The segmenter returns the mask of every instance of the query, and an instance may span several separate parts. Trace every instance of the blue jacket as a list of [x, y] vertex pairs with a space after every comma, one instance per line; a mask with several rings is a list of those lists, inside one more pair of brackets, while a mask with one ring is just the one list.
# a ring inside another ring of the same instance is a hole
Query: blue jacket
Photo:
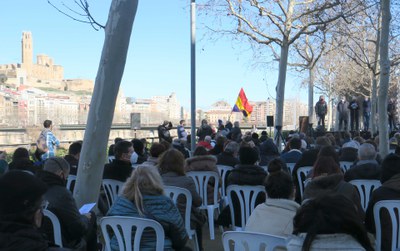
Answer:
[[41, 156], [42, 160], [44, 160], [55, 156], [55, 148], [59, 146], [60, 142], [59, 141], [54, 135], [50, 129], [44, 129], [41, 133], [45, 135], [46, 137], [46, 143], [48, 150], [48, 151]]
[[[178, 250], [185, 246], [188, 236], [184, 226], [184, 222], [179, 211], [170, 199], [164, 195], [143, 195], [143, 200], [145, 216], [140, 216], [135, 204], [123, 196], [118, 197], [108, 212], [106, 216], [121, 216], [142, 217], [155, 220], [160, 223], [163, 227], [165, 234], [164, 250], [167, 251]], [[142, 237], [141, 246], [140, 250], [146, 251], [155, 250], [155, 237], [152, 231], [145, 230]], [[117, 241], [114, 236], [111, 241], [111, 250], [119, 250]], [[134, 229], [132, 235], [134, 238]]]
[[295, 150], [291, 150], [291, 151], [285, 153], [281, 155], [281, 159], [282, 159], [287, 163], [296, 163], [301, 159], [302, 155], [303, 154], [299, 151]]

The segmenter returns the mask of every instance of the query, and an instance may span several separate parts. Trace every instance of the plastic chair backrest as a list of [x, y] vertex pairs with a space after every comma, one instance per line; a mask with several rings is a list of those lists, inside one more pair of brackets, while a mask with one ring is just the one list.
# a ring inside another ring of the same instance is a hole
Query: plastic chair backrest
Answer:
[[123, 184], [125, 184], [122, 182], [117, 180], [107, 179], [103, 179], [102, 184], [104, 189], [108, 204], [109, 207], [111, 207], [113, 203], [120, 193], [121, 193]]
[[188, 233], [188, 235], [192, 235], [194, 231], [191, 231], [190, 222], [191, 211], [192, 203], [192, 196], [189, 190], [183, 188], [172, 186], [164, 186], [164, 191], [167, 196], [171, 198], [175, 205], [177, 205], [178, 198], [182, 196], [184, 196], [186, 201], [185, 212], [185, 219], [184, 217], [185, 223], [185, 227]]
[[296, 163], [286, 163], [288, 169], [291, 175], [293, 173], [294, 165], [295, 167]]
[[75, 175], [68, 175], [67, 181], [66, 188], [71, 191], [72, 194], [73, 190], [73, 189], [75, 185], [77, 176]]
[[112, 163], [115, 158], [115, 156], [108, 156], [108, 159], [109, 163]]
[[262, 186], [252, 186], [244, 185], [246, 186], [234, 185], [229, 185], [227, 188], [227, 194], [230, 207], [232, 225], [235, 230], [236, 225], [235, 222], [235, 215], [234, 211], [235, 209], [233, 205], [232, 198], [232, 193], [235, 193], [238, 198], [240, 206], [241, 216], [241, 225], [243, 229], [246, 224], [248, 219], [250, 216], [256, 205], [256, 199], [259, 193], [265, 193], [265, 188]]
[[204, 208], [208, 206], [207, 194], [207, 186], [210, 180], [210, 179], [214, 181], [213, 196], [214, 205], [218, 205], [218, 194], [219, 180], [220, 178], [218, 173], [211, 171], [192, 171], [185, 174], [190, 177], [194, 180], [194, 181], [196, 188], [197, 191], [202, 199], [202, 206], [200, 207]]
[[308, 174], [312, 169], [312, 166], [305, 166], [297, 169], [297, 173], [296, 173], [298, 181], [301, 198], [303, 198], [304, 190], [305, 187], [304, 182], [306, 181]]
[[54, 241], [55, 244], [61, 247], [63, 247], [62, 242], [61, 228], [60, 223], [57, 216], [53, 213], [50, 211], [44, 208], [43, 213], [44, 216], [49, 218], [51, 223], [53, 227]]
[[386, 213], [390, 216], [392, 228], [391, 235], [391, 250], [399, 250], [400, 246], [400, 200], [383, 200], [385, 201], [380, 201], [375, 204], [373, 210], [375, 224], [376, 230], [376, 245], [375, 250], [380, 251], [382, 242], [382, 229], [380, 213], [381, 213], [382, 209], [386, 209]]
[[260, 233], [239, 231], [225, 231], [222, 237], [223, 241], [223, 245], [224, 251], [230, 251], [230, 241], [234, 242], [234, 251], [250, 251], [254, 250], [261, 251], [259, 250], [268, 251], [273, 251], [278, 249], [281, 250], [286, 250], [286, 238], [283, 237]]
[[350, 168], [353, 164], [353, 162], [347, 161], [341, 161], [339, 162], [340, 166], [340, 167], [343, 173], [346, 173]]
[[[154, 220], [142, 218], [134, 217], [112, 216], [110, 217], [103, 217], [100, 222], [101, 229], [103, 234], [107, 251], [111, 251], [110, 240], [111, 240], [109, 232], [107, 226], [111, 227], [112, 231], [117, 239], [118, 245], [119, 250], [132, 251], [140, 251], [140, 240], [145, 229], [148, 228], [154, 229], [156, 236], [156, 251], [164, 251], [164, 238], [165, 240], [164, 230], [161, 225], [161, 224]], [[134, 239], [132, 243], [132, 227], [136, 227], [134, 235]]]
[[351, 180], [349, 183], [356, 187], [359, 194], [362, 208], [366, 211], [371, 196], [373, 191], [379, 187], [381, 186], [381, 182], [378, 180], [365, 180], [359, 179], [361, 180]]
[[233, 170], [233, 167], [225, 165], [217, 165], [217, 168], [219, 172], [220, 176], [222, 180], [221, 190], [221, 194], [223, 198], [226, 196], [225, 182], [226, 176], [229, 171]]

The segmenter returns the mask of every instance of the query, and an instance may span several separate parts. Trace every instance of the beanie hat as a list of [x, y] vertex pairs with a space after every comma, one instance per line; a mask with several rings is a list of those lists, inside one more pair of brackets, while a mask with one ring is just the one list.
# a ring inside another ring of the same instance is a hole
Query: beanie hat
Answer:
[[46, 184], [36, 177], [24, 171], [20, 171], [12, 171], [7, 173], [0, 178], [0, 215], [14, 214], [18, 214], [30, 209], [35, 209], [34, 206], [41, 198], [45, 193], [47, 189]]
[[53, 172], [56, 170], [60, 170], [64, 172], [67, 170], [70, 170], [70, 166], [68, 162], [63, 158], [59, 157], [52, 157], [48, 159], [47, 159], [44, 164], [43, 170]]

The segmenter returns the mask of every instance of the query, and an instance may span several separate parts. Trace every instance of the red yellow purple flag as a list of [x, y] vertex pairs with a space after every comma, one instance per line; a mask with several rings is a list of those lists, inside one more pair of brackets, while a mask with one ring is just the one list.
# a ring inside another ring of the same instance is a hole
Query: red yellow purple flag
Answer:
[[242, 87], [241, 89], [238, 96], [238, 97], [234, 106], [232, 110], [232, 112], [242, 112], [245, 117], [248, 117], [251, 113], [253, 111], [253, 107], [248, 103], [248, 100]]

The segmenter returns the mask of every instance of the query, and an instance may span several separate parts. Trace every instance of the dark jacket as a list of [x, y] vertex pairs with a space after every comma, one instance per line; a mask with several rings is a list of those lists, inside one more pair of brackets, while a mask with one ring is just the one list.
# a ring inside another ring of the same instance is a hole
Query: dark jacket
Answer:
[[342, 118], [347, 119], [347, 118], [349, 114], [349, 107], [348, 109], [349, 104], [346, 100], [345, 102], [340, 101], [337, 106], [337, 110], [339, 113], [339, 118]]
[[327, 114], [327, 109], [328, 111], [327, 104], [324, 100], [322, 100], [324, 101], [320, 100], [316, 103], [315, 108], [316, 115], [321, 116], [323, 116]]
[[[162, 176], [163, 184], [167, 186], [174, 186], [187, 189], [191, 194], [192, 198], [191, 215], [191, 224], [193, 228], [204, 225], [206, 219], [205, 216], [198, 208], [202, 203], [202, 199], [196, 190], [196, 186], [192, 178], [185, 175], [181, 176], [174, 172], [170, 172], [160, 175]], [[185, 218], [186, 201], [178, 199], [177, 206], [183, 218]]]
[[275, 144], [271, 138], [268, 138], [267, 140], [260, 144], [259, 149], [260, 158], [260, 162], [259, 165], [264, 166], [268, 165], [269, 162], [274, 159], [280, 156], [279, 153], [278, 149]]
[[[376, 203], [383, 200], [400, 200], [400, 174], [397, 174], [390, 179], [383, 183], [381, 187], [378, 188], [373, 192], [369, 202], [368, 207], [366, 211], [366, 215], [365, 224], [368, 232], [374, 233], [376, 232], [373, 211], [373, 209]], [[381, 251], [391, 251], [390, 245], [391, 241], [391, 221], [387, 215], [381, 219], [382, 233], [382, 246]]]
[[77, 175], [78, 163], [79, 165], [79, 159], [77, 159], [73, 156], [71, 155], [67, 155], [63, 157], [65, 158], [64, 159], [69, 163], [70, 167], [70, 175]]
[[41, 169], [40, 166], [35, 166], [33, 162], [29, 159], [25, 158], [21, 158], [23, 159], [18, 159], [9, 163], [8, 165], [8, 169], [11, 171], [12, 170], [23, 170], [28, 171], [32, 173], [35, 173]]
[[[65, 186], [65, 182], [57, 175], [47, 171], [43, 171], [36, 174], [43, 182], [47, 184], [48, 189], [44, 196], [49, 203], [48, 209], [56, 215], [60, 222], [63, 244], [66, 247], [73, 248], [80, 245], [83, 237], [87, 233], [89, 225], [89, 221], [87, 217], [80, 214], [74, 199], [70, 191]], [[51, 226], [44, 223], [42, 227], [47, 236], [53, 236], [48, 233], [52, 233]]]
[[161, 142], [164, 140], [170, 143], [172, 143], [172, 138], [169, 131], [172, 127], [172, 124], [170, 123], [166, 125], [159, 125], [157, 129], [158, 131], [158, 135], [160, 143]]
[[240, 142], [241, 141], [242, 133], [240, 128], [238, 127], [233, 127], [231, 131], [231, 139], [236, 142]]
[[315, 178], [305, 187], [304, 194], [304, 199], [311, 199], [324, 194], [330, 194], [334, 193], [343, 195], [352, 201], [357, 208], [358, 212], [362, 221], [364, 220], [364, 213], [363, 209], [361, 205], [360, 198], [358, 192], [354, 186], [349, 183], [345, 182], [342, 174], [333, 174], [328, 176], [320, 176]]
[[130, 176], [133, 169], [130, 162], [115, 159], [110, 163], [105, 165], [104, 169], [103, 178], [104, 179], [111, 179], [120, 181], [125, 182]]
[[378, 163], [375, 160], [375, 163], [373, 162], [366, 163], [358, 165], [353, 166], [347, 171], [346, 172], [344, 176], [344, 180], [347, 182], [358, 179], [375, 180], [379, 180], [381, 176], [381, 169]]
[[287, 163], [296, 163], [300, 160], [302, 156], [302, 152], [301, 151], [296, 149], [297, 150], [292, 150], [281, 155], [281, 159], [285, 161]]
[[[173, 249], [178, 250], [185, 246], [188, 236], [184, 224], [184, 222], [178, 210], [173, 203], [170, 198], [163, 195], [143, 195], [143, 207], [144, 205], [145, 216], [140, 216], [137, 208], [134, 203], [122, 196], [118, 197], [108, 212], [106, 216], [129, 216], [145, 218], [155, 220], [161, 224], [164, 230], [165, 234], [164, 251], [173, 251]], [[154, 233], [145, 230], [142, 237], [140, 250], [144, 251], [155, 250]], [[117, 242], [114, 236], [111, 241], [111, 246], [112, 250], [119, 250]], [[133, 235], [135, 230], [131, 230]]]
[[196, 135], [197, 136], [199, 137], [199, 141], [203, 141], [206, 135], [207, 136], [211, 136], [213, 132], [212, 133], [212, 129], [208, 124], [206, 125], [202, 125], [202, 126], [198, 128]]
[[240, 163], [238, 159], [231, 154], [226, 152], [223, 152], [218, 155], [217, 156], [217, 165], [225, 165], [234, 167], [236, 165]]
[[343, 161], [354, 162], [356, 159], [357, 161], [358, 153], [358, 149], [351, 147], [345, 147], [341, 149], [339, 153], [339, 161]]

